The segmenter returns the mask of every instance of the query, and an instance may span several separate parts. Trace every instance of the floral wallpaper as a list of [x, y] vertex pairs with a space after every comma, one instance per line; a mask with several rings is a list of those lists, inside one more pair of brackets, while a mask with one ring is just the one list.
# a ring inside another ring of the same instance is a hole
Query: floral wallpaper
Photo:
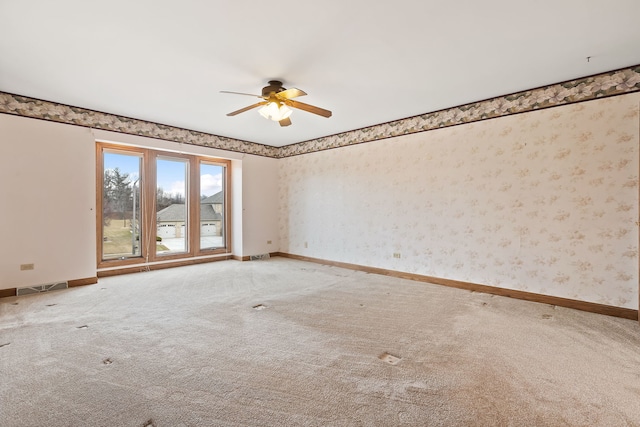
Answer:
[[[640, 127], [640, 92], [621, 96], [605, 98], [424, 132], [281, 159], [279, 167], [279, 232], [282, 252], [488, 285], [634, 309], [638, 309], [638, 186]], [[618, 77], [561, 86], [543, 90], [558, 100], [584, 93], [597, 94], [596, 85], [604, 92], [622, 85], [635, 88], [637, 76], [626, 71]], [[501, 112], [548, 103], [537, 95], [527, 101], [517, 96], [492, 101]], [[437, 113], [443, 124], [467, 119], [453, 110]]]
[[282, 158], [404, 135], [422, 132], [540, 109], [600, 98], [640, 91], [640, 65], [636, 66], [500, 97], [412, 117], [281, 147], [275, 147], [154, 123], [16, 95], [0, 92], [0, 113], [10, 114], [147, 137], [275, 158]]

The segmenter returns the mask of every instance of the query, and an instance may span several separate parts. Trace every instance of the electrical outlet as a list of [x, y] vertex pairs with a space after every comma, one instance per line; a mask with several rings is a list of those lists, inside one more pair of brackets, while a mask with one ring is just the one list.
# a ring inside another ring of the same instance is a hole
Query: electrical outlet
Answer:
[[34, 268], [35, 268], [33, 263], [30, 263], [26, 264], [21, 264], [20, 266], [20, 270], [23, 271], [30, 270], [34, 270]]
[[399, 259], [401, 258], [401, 253], [393, 253], [393, 257]]

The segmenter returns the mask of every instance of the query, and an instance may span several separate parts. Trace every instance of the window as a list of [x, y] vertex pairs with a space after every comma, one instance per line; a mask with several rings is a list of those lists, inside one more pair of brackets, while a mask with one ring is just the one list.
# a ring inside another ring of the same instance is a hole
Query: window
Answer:
[[98, 178], [97, 182], [98, 204], [98, 268], [229, 252], [230, 237], [228, 232], [229, 206], [228, 202], [230, 162], [226, 160], [172, 153], [140, 148], [127, 147], [98, 142]]
[[104, 152], [103, 159], [104, 171], [102, 181], [102, 239], [97, 240], [102, 243], [102, 260], [121, 259], [141, 256], [140, 245], [141, 238], [140, 227], [140, 208], [141, 204], [140, 191], [140, 178], [142, 174], [142, 156], [136, 153], [118, 152]]
[[225, 170], [221, 165], [205, 161], [200, 161], [199, 173], [200, 189], [200, 239], [199, 244], [201, 250], [213, 249], [222, 245], [225, 239], [226, 231], [224, 224], [224, 194], [217, 190], [225, 186]]
[[155, 249], [157, 255], [166, 255], [180, 253], [187, 253], [189, 248], [189, 240], [187, 234], [190, 228], [189, 213], [190, 198], [188, 197], [189, 177], [189, 159], [162, 156], [156, 158], [156, 170], [155, 183], [156, 193], [155, 214], [158, 228], [164, 226], [172, 227], [171, 231], [164, 236], [161, 244], [157, 244]]

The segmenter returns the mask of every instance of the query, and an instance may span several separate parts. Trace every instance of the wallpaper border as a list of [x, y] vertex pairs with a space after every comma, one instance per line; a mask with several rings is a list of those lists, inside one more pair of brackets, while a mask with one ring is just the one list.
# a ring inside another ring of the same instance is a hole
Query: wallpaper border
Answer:
[[433, 130], [547, 108], [581, 102], [640, 91], [640, 65], [630, 67], [563, 82], [428, 113], [280, 147], [275, 147], [181, 128], [57, 103], [4, 92], [0, 92], [0, 113], [20, 116], [151, 138], [273, 158], [283, 158], [405, 135]]
[[167, 125], [67, 105], [4, 92], [0, 92], [0, 113], [62, 123], [132, 135], [147, 137], [174, 142], [220, 149], [228, 151], [274, 158], [278, 157], [278, 147], [265, 145]]
[[631, 93], [640, 91], [640, 65], [634, 66], [528, 90], [471, 103], [359, 129], [281, 147], [279, 157], [282, 158], [380, 140], [399, 136], [428, 131], [548, 108]]

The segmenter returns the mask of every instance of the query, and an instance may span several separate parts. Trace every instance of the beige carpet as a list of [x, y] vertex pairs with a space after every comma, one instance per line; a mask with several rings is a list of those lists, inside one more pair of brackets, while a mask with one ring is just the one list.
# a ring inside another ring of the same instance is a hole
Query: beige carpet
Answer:
[[240, 262], [229, 261], [101, 279], [97, 285], [0, 300], [0, 426], [27, 426], [511, 426], [640, 426], [640, 328], [637, 322], [550, 306], [274, 257], [267, 261]]

